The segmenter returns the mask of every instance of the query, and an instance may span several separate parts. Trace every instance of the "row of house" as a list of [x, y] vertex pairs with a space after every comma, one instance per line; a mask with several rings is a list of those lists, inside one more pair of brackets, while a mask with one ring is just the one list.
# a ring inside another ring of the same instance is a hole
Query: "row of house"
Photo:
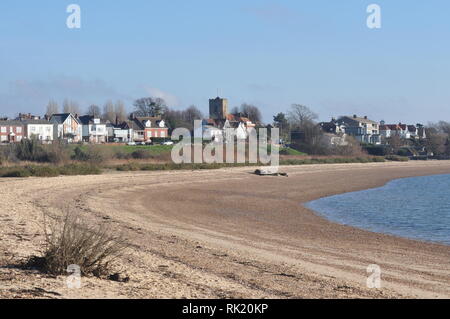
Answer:
[[[43, 118], [29, 114], [20, 114], [16, 120], [0, 120], [0, 140], [4, 143], [20, 142], [24, 138], [30, 139], [35, 138], [43, 142], [49, 143], [54, 140], [64, 140], [70, 143], [88, 142], [93, 143], [120, 142], [147, 142], [157, 138], [170, 138], [169, 129], [164, 120], [158, 117], [140, 117], [133, 114], [125, 121], [113, 123], [103, 121], [99, 118], [87, 115], [81, 116], [69, 113], [55, 114]], [[229, 134], [234, 134], [237, 139], [246, 139], [250, 128], [257, 126], [248, 118], [239, 114], [228, 114], [228, 100], [218, 97], [209, 101], [210, 118], [203, 120], [200, 134], [204, 137], [216, 141], [229, 139]]]
[[223, 98], [217, 97], [217, 98], [209, 100], [209, 118], [202, 121], [201, 134], [205, 139], [209, 139], [216, 142], [223, 141], [227, 141], [231, 139], [231, 133], [239, 140], [243, 140], [247, 139], [250, 129], [257, 127], [251, 120], [246, 117], [239, 114], [232, 114], [228, 113], [228, 100]]
[[400, 123], [398, 124], [386, 124], [384, 121], [378, 122], [371, 120], [366, 116], [360, 117], [354, 115], [352, 116], [343, 116], [338, 119], [333, 118], [330, 122], [323, 122], [319, 124], [325, 133], [335, 138], [333, 144], [342, 144], [345, 139], [345, 136], [351, 136], [361, 143], [374, 144], [381, 144], [388, 139], [394, 136], [397, 136], [403, 139], [426, 139], [426, 132], [425, 128], [422, 124], [410, 125]]
[[164, 121], [159, 118], [151, 117], [137, 117], [133, 115], [126, 121], [113, 123], [103, 121], [99, 118], [89, 115], [79, 116], [75, 114], [67, 113], [63, 113], [42, 118], [28, 114], [21, 114], [14, 120], [0, 119], [0, 143], [12, 143], [19, 142], [23, 139], [30, 139], [34, 138], [46, 143], [50, 143], [55, 140], [64, 140], [70, 143], [86, 142], [91, 143], [124, 142], [147, 142], [154, 138], [165, 138], [169, 137], [168, 130]]

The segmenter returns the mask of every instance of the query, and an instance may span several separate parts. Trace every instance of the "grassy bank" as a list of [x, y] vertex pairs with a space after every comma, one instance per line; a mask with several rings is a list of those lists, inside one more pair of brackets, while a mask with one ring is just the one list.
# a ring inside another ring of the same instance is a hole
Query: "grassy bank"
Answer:
[[[149, 164], [130, 163], [112, 167], [119, 171], [152, 171], [175, 170], [192, 170], [213, 169], [217, 169], [235, 167], [243, 167], [266, 166], [260, 163], [256, 164], [246, 163], [241, 164], [237, 163], [231, 164], [224, 163], [204, 164], [176, 164], [172, 163], [156, 164]], [[322, 158], [300, 159], [295, 159], [281, 160], [279, 165], [286, 166], [302, 165], [325, 164], [354, 163], [376, 163], [387, 161], [382, 157], [369, 157], [343, 158], [337, 157], [335, 158]]]
[[97, 166], [90, 165], [86, 164], [71, 164], [67, 165], [60, 166], [38, 165], [17, 166], [13, 167], [0, 167], [0, 177], [29, 177], [33, 176], [38, 177], [54, 177], [64, 175], [97, 175], [102, 173], [102, 170]]
[[[51, 177], [63, 175], [80, 175], [101, 174], [104, 169], [113, 169], [119, 171], [152, 171], [216, 169], [232, 167], [240, 167], [265, 166], [262, 164], [239, 163], [233, 164], [222, 163], [206, 164], [174, 164], [171, 159], [171, 151], [173, 146], [154, 145], [150, 146], [132, 146], [115, 144], [109, 145], [66, 145], [59, 143], [48, 145], [41, 145], [36, 141], [33, 140], [2, 148], [0, 154], [0, 163], [6, 166], [0, 166], [0, 177], [28, 177], [32, 176], [43, 177]], [[348, 163], [366, 163], [390, 161], [407, 161], [408, 158], [397, 156], [378, 157], [374, 156], [323, 156], [311, 157], [289, 148], [280, 149], [280, 165], [302, 165]]]

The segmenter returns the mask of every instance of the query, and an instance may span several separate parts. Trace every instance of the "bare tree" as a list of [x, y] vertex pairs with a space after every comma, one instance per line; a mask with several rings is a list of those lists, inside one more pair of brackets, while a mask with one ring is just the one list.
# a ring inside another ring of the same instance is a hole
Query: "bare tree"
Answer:
[[115, 122], [116, 118], [115, 107], [112, 101], [110, 100], [106, 102], [103, 107], [103, 119], [106, 121]]
[[310, 123], [313, 122], [318, 119], [318, 115], [311, 110], [311, 109], [306, 106], [298, 104], [292, 104], [291, 109], [288, 113], [288, 119], [291, 125], [296, 128], [301, 128]]
[[244, 103], [244, 104], [241, 105], [241, 112], [244, 116], [248, 118], [254, 123], [261, 123], [262, 121], [262, 115], [258, 107], [254, 105]]
[[135, 107], [135, 111], [134, 113], [138, 116], [150, 116], [157, 117], [162, 116], [167, 109], [167, 107], [166, 103], [163, 99], [159, 98], [145, 97], [147, 98], [141, 98], [135, 101], [134, 105]]
[[65, 99], [63, 103], [63, 112], [65, 113], [80, 114], [80, 108], [78, 103], [72, 100], [66, 99]]
[[59, 112], [59, 106], [57, 102], [55, 100], [51, 99], [48, 104], [46, 110], [46, 115], [49, 117], [53, 115], [54, 114], [58, 114]]
[[260, 111], [258, 107], [250, 104], [245, 103], [238, 107], [233, 107], [231, 111], [231, 114], [238, 116], [246, 117], [250, 119], [253, 123], [257, 123], [258, 124], [262, 122], [262, 116]]
[[436, 124], [431, 124], [433, 125], [429, 126], [435, 128], [438, 132], [449, 135], [450, 137], [450, 123], [445, 121], [441, 121]]
[[323, 142], [323, 137], [324, 133], [320, 126], [315, 121], [319, 116], [306, 106], [298, 104], [293, 104], [290, 111], [288, 113], [288, 121], [291, 128], [299, 138], [292, 141], [298, 150], [311, 154], [322, 155], [327, 153], [327, 147]]
[[184, 111], [182, 115], [183, 119], [184, 120], [188, 122], [194, 122], [194, 120], [200, 120], [203, 118], [203, 114], [202, 113], [195, 105], [192, 105]]
[[445, 154], [449, 151], [450, 151], [448, 147], [449, 141], [449, 136], [446, 134], [441, 132], [437, 129], [433, 127], [429, 127], [426, 131], [427, 138], [425, 141], [425, 146], [428, 152], [432, 152], [435, 155], [441, 155]]
[[118, 100], [115, 105], [115, 115], [118, 122], [122, 122], [126, 120], [127, 118], [127, 113], [124, 102], [120, 100]]
[[397, 132], [393, 133], [392, 133], [390, 137], [387, 140], [389, 147], [389, 153], [392, 154], [397, 154], [402, 146], [404, 146], [404, 142], [400, 136], [401, 135]]
[[166, 121], [168, 125], [171, 129], [180, 128], [186, 128], [192, 131], [194, 128], [194, 120], [202, 120], [203, 116], [202, 112], [195, 106], [192, 105], [185, 110], [174, 110], [167, 108], [163, 116], [164, 120]]
[[93, 104], [88, 107], [88, 109], [87, 114], [91, 116], [97, 117], [101, 116], [101, 110], [99, 106], [94, 104]]
[[240, 111], [240, 108], [236, 106], [231, 109], [231, 114], [235, 115], [239, 115]]

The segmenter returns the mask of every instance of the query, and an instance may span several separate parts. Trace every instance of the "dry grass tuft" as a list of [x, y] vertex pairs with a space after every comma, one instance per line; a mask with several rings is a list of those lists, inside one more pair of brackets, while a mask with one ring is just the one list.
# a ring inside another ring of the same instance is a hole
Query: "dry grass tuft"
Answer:
[[61, 219], [55, 219], [52, 223], [44, 222], [45, 236], [45, 248], [42, 257], [34, 257], [28, 262], [28, 266], [35, 267], [46, 273], [54, 275], [60, 275], [67, 274], [67, 269], [69, 265], [79, 265], [82, 275], [87, 276], [106, 277], [111, 274], [113, 263], [120, 257], [129, 246], [127, 242], [120, 236], [114, 236], [112, 231], [107, 226], [99, 226], [95, 227], [91, 226], [76, 214], [69, 213]]

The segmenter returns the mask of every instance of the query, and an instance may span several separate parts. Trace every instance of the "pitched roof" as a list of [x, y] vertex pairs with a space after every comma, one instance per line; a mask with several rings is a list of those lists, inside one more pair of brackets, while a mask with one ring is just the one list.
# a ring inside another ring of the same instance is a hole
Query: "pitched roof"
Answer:
[[[64, 113], [60, 114], [53, 114], [50, 119], [51, 122], [59, 124], [63, 124], [67, 119], [69, 117], [73, 114], [70, 113]], [[75, 117], [74, 118], [78, 121]]]
[[159, 125], [159, 123], [163, 120], [159, 117], [135, 117], [129, 121], [131, 124], [133, 129], [136, 130], [145, 130], [146, 128], [145, 123], [146, 121], [150, 121], [153, 124]]
[[42, 119], [36, 120], [30, 119], [32, 120], [25, 120], [21, 121], [25, 124], [29, 124], [42, 125], [51, 125], [55, 124], [47, 120]]
[[245, 122], [243, 123], [251, 122], [249, 118], [236, 115], [232, 114], [227, 114], [225, 118], [227, 120], [231, 122]]
[[100, 124], [104, 124], [106, 123], [102, 123], [102, 121], [98, 118], [91, 115], [86, 115], [79, 117], [79, 121], [84, 125], [95, 124], [94, 121], [94, 119], [98, 119], [100, 120]]
[[23, 122], [16, 120], [0, 120], [0, 125], [7, 126], [23, 126]]
[[117, 125], [114, 125], [114, 128], [119, 129], [132, 129], [133, 127], [132, 121], [123, 121], [123, 122]]
[[351, 116], [344, 116], [340, 118], [343, 119], [348, 119], [362, 123], [373, 124], [378, 124], [378, 122], [371, 120], [370, 120], [366, 118]]

